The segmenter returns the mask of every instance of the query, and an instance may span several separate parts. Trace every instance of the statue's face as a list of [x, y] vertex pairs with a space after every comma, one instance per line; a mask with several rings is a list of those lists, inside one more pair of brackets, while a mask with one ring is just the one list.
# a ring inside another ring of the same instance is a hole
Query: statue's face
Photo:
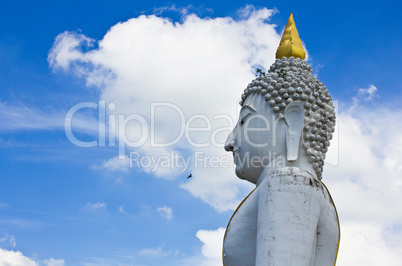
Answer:
[[283, 119], [278, 119], [273, 110], [261, 95], [257, 94], [252, 94], [247, 97], [240, 112], [238, 123], [230, 134], [225, 144], [225, 150], [233, 152], [234, 160], [236, 167], [236, 174], [239, 178], [247, 180], [255, 184], [264, 167], [272, 167], [272, 163], [274, 163], [279, 156], [285, 156], [286, 147], [285, 140], [285, 124]]

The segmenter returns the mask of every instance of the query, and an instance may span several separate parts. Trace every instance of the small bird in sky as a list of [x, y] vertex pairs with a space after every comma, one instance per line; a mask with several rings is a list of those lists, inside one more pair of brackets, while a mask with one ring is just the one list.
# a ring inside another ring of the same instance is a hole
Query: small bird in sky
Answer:
[[190, 173], [187, 178], [188, 179], [192, 177], [192, 174]]

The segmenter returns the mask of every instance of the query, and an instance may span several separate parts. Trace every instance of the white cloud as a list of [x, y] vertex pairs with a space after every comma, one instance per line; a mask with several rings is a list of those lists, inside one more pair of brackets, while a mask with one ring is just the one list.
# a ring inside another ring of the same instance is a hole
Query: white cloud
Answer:
[[339, 256], [339, 265], [400, 265], [401, 258], [402, 242], [394, 239], [401, 239], [402, 235], [400, 228], [402, 224], [402, 213], [398, 210], [402, 209], [402, 180], [401, 176], [402, 164], [402, 152], [400, 148], [402, 143], [402, 127], [401, 123], [395, 123], [402, 114], [402, 110], [393, 110], [379, 107], [369, 109], [357, 105], [353, 110], [349, 109], [347, 113], [340, 113], [337, 119], [339, 134], [339, 164], [335, 166], [327, 165], [324, 169], [323, 181], [327, 184], [337, 207], [341, 223], [341, 242]]
[[196, 236], [203, 244], [199, 255], [184, 260], [181, 265], [189, 265], [212, 266], [221, 266], [222, 264], [223, 236], [224, 238], [225, 228], [222, 227], [215, 230], [201, 230], [197, 231]]
[[343, 223], [341, 228], [342, 230], [342, 240], [338, 257], [337, 265], [341, 266], [346, 265], [368, 265], [373, 266], [378, 265], [399, 266], [402, 258], [402, 247], [400, 241], [402, 236], [401, 232], [394, 236], [399, 238], [399, 245], [391, 245], [384, 240], [384, 229], [374, 224], [367, 224], [358, 222], [360, 223]]
[[88, 203], [86, 204], [86, 208], [90, 210], [97, 210], [104, 209], [106, 208], [106, 204], [102, 202], [99, 202], [95, 203]]
[[367, 89], [361, 88], [358, 91], [357, 95], [354, 97], [353, 98], [353, 104], [351, 108], [352, 111], [359, 105], [361, 101], [369, 101], [373, 99], [376, 95], [377, 90], [376, 86], [375, 86], [371, 84]]
[[6, 234], [2, 237], [0, 237], [0, 247], [7, 248], [15, 248], [16, 244], [16, 240], [14, 236], [12, 235]]
[[216, 230], [199, 230], [196, 234], [196, 236], [203, 244], [202, 248], [202, 252], [203, 256], [209, 259], [215, 259], [217, 258], [221, 259], [222, 254], [222, 250], [223, 238], [225, 232], [225, 228], [219, 228]]
[[104, 170], [112, 172], [120, 171], [124, 172], [128, 172], [130, 165], [128, 157], [125, 156], [125, 157], [121, 159], [117, 156], [117, 157], [112, 158], [104, 162], [100, 165], [91, 166], [92, 169], [95, 170]]
[[161, 207], [157, 208], [157, 210], [161, 216], [167, 219], [168, 220], [172, 220], [173, 218], [173, 212], [171, 208], [166, 206]]
[[22, 252], [18, 251], [8, 250], [0, 248], [0, 265], [3, 266], [38, 266], [42, 265], [49, 266], [64, 266], [66, 262], [62, 259], [57, 259], [51, 258], [43, 260], [38, 262], [37, 259], [28, 257], [22, 254]]
[[372, 84], [366, 89], [359, 89], [358, 94], [358, 96], [360, 96], [365, 100], [372, 100], [375, 95], [377, 91], [377, 88], [373, 85]]
[[149, 257], [153, 257], [157, 258], [158, 257], [162, 257], [170, 255], [173, 252], [169, 251], [165, 251], [162, 246], [158, 246], [160, 247], [152, 248], [145, 248], [138, 252], [139, 255]]
[[50, 129], [63, 128], [64, 118], [61, 114], [51, 114], [43, 112], [41, 110], [21, 105], [14, 105], [0, 102], [0, 112], [3, 114], [0, 121], [2, 125], [2, 130], [34, 129]]
[[34, 260], [30, 258], [25, 256], [19, 251], [5, 250], [0, 248], [0, 265], [21, 266], [38, 266], [38, 263]]
[[132, 219], [136, 219], [136, 218], [150, 215], [151, 211], [152, 212], [154, 211], [152, 209], [145, 205], [143, 205], [141, 211], [137, 213], [132, 213], [125, 210], [123, 206], [119, 206], [118, 209], [118, 213], [122, 214]]
[[124, 256], [116, 255], [112, 257], [90, 257], [84, 258], [84, 259], [80, 264], [80, 265], [87, 266], [101, 266], [118, 265], [122, 265], [120, 266], [127, 265], [144, 266], [144, 265], [136, 263], [137, 261], [136, 257], [130, 256]]
[[65, 261], [62, 259], [57, 259], [49, 258], [51, 259], [46, 259], [43, 261], [44, 265], [49, 266], [63, 266], [65, 265]]
[[402, 111], [388, 110], [375, 111], [357, 110], [353, 116], [343, 113], [338, 116], [339, 130], [339, 166], [333, 166], [327, 165], [324, 171], [324, 181], [335, 188], [331, 189], [338, 193], [340, 200], [344, 205], [339, 207], [341, 214], [345, 215], [349, 221], [359, 219], [390, 223], [402, 222], [402, 213], [395, 211], [402, 201], [402, 182], [400, 171], [402, 164], [402, 152], [398, 146], [402, 138], [402, 126], [394, 122], [402, 115]]
[[128, 215], [125, 211], [123, 207], [121, 206], [119, 206], [118, 211], [118, 213], [122, 213], [123, 214]]
[[[172, 152], [186, 158], [201, 150], [207, 156], [219, 154], [226, 155], [223, 151], [223, 142], [235, 120], [237, 103], [243, 89], [254, 77], [252, 70], [255, 66], [269, 67], [274, 60], [275, 51], [280, 39], [274, 25], [266, 22], [275, 11], [264, 8], [256, 9], [250, 5], [239, 11], [239, 19], [235, 20], [231, 17], [201, 18], [193, 14], [182, 13], [183, 23], [176, 23], [164, 18], [153, 16], [141, 16], [113, 26], [98, 44], [99, 48], [84, 52], [81, 46], [92, 47], [93, 40], [81, 34], [66, 32], [58, 35], [47, 60], [52, 68], [70, 72], [86, 80], [88, 86], [97, 86], [102, 92], [101, 99], [116, 104], [116, 109], [107, 114], [112, 115], [123, 115], [126, 119], [131, 113], [145, 118], [145, 123], [151, 123], [151, 103], [170, 103], [177, 107], [167, 106], [155, 108], [155, 142], [159, 143], [172, 141], [181, 134], [182, 122], [188, 122], [190, 117], [201, 113], [211, 122], [211, 131], [223, 126], [228, 129], [215, 137], [220, 141], [217, 146], [202, 150], [189, 144], [188, 138], [182, 137], [176, 144], [163, 148], [155, 148], [147, 138], [152, 132], [145, 132], [138, 119], [126, 123], [117, 123], [111, 127], [117, 132], [126, 132], [123, 136], [117, 134], [119, 140], [127, 139], [145, 143], [134, 149], [146, 157], [158, 159], [163, 156], [169, 156]], [[248, 187], [245, 183], [237, 182], [231, 167], [227, 167], [218, 171], [209, 165], [205, 167], [201, 166], [193, 171], [198, 177], [183, 185], [182, 187], [220, 211], [234, 209]], [[155, 168], [151, 165], [140, 169], [157, 177], [172, 178], [183, 175], [183, 168], [172, 166]], [[188, 133], [192, 140], [198, 143], [211, 142], [211, 132]], [[191, 127], [207, 126], [201, 118], [192, 121]], [[110, 167], [126, 169], [126, 164], [117, 164], [113, 157]], [[226, 114], [226, 119], [214, 119], [215, 115]], [[181, 120], [180, 112], [183, 116], [185, 121]], [[191, 167], [184, 171], [192, 171]]]
[[[2, 115], [0, 119], [1, 126], [0, 131], [32, 130], [64, 130], [65, 117], [68, 112], [63, 112], [51, 110], [44, 110], [34, 107], [29, 107], [24, 105], [4, 103], [0, 102], [0, 112]], [[72, 127], [73, 132], [80, 132], [93, 135], [98, 135], [98, 123], [94, 118], [82, 115], [78, 112], [74, 116]]]
[[191, 5], [191, 4], [185, 7], [177, 7], [177, 6], [173, 4], [174, 5], [169, 6], [154, 8], [153, 10], [153, 14], [156, 15], [161, 15], [161, 14], [166, 12], [167, 11], [171, 11], [183, 15], [181, 16], [185, 16], [187, 15], [191, 12], [194, 13], [193, 11], [205, 10], [212, 13], [214, 11], [211, 9], [198, 8]]
[[61, 68], [66, 71], [70, 69], [71, 63], [75, 61], [75, 60], [79, 60], [84, 62], [89, 60], [84, 60], [82, 57], [82, 53], [76, 49], [78, 46], [83, 45], [90, 47], [94, 46], [93, 45], [93, 40], [81, 34], [73, 34], [69, 32], [60, 33], [56, 38], [54, 45], [51, 52], [48, 56], [48, 62], [52, 68]]

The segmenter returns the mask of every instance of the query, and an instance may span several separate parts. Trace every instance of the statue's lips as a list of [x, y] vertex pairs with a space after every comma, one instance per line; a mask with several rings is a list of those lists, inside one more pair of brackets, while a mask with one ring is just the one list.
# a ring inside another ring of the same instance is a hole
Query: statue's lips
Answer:
[[239, 155], [240, 148], [239, 148], [235, 150], [233, 150], [233, 153], [234, 163], [236, 163], [236, 159], [238, 158], [238, 153]]

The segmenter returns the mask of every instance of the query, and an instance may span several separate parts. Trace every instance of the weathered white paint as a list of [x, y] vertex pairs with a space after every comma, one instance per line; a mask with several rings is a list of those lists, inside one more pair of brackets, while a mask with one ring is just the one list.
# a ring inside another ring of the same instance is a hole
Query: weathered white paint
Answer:
[[276, 169], [266, 175], [257, 187], [239, 207], [233, 216], [227, 228], [223, 250], [224, 262], [226, 266], [247, 265], [272, 265], [317, 266], [334, 265], [339, 237], [339, 231], [337, 215], [331, 198], [326, 188], [316, 178], [306, 171], [295, 167], [287, 167]]

